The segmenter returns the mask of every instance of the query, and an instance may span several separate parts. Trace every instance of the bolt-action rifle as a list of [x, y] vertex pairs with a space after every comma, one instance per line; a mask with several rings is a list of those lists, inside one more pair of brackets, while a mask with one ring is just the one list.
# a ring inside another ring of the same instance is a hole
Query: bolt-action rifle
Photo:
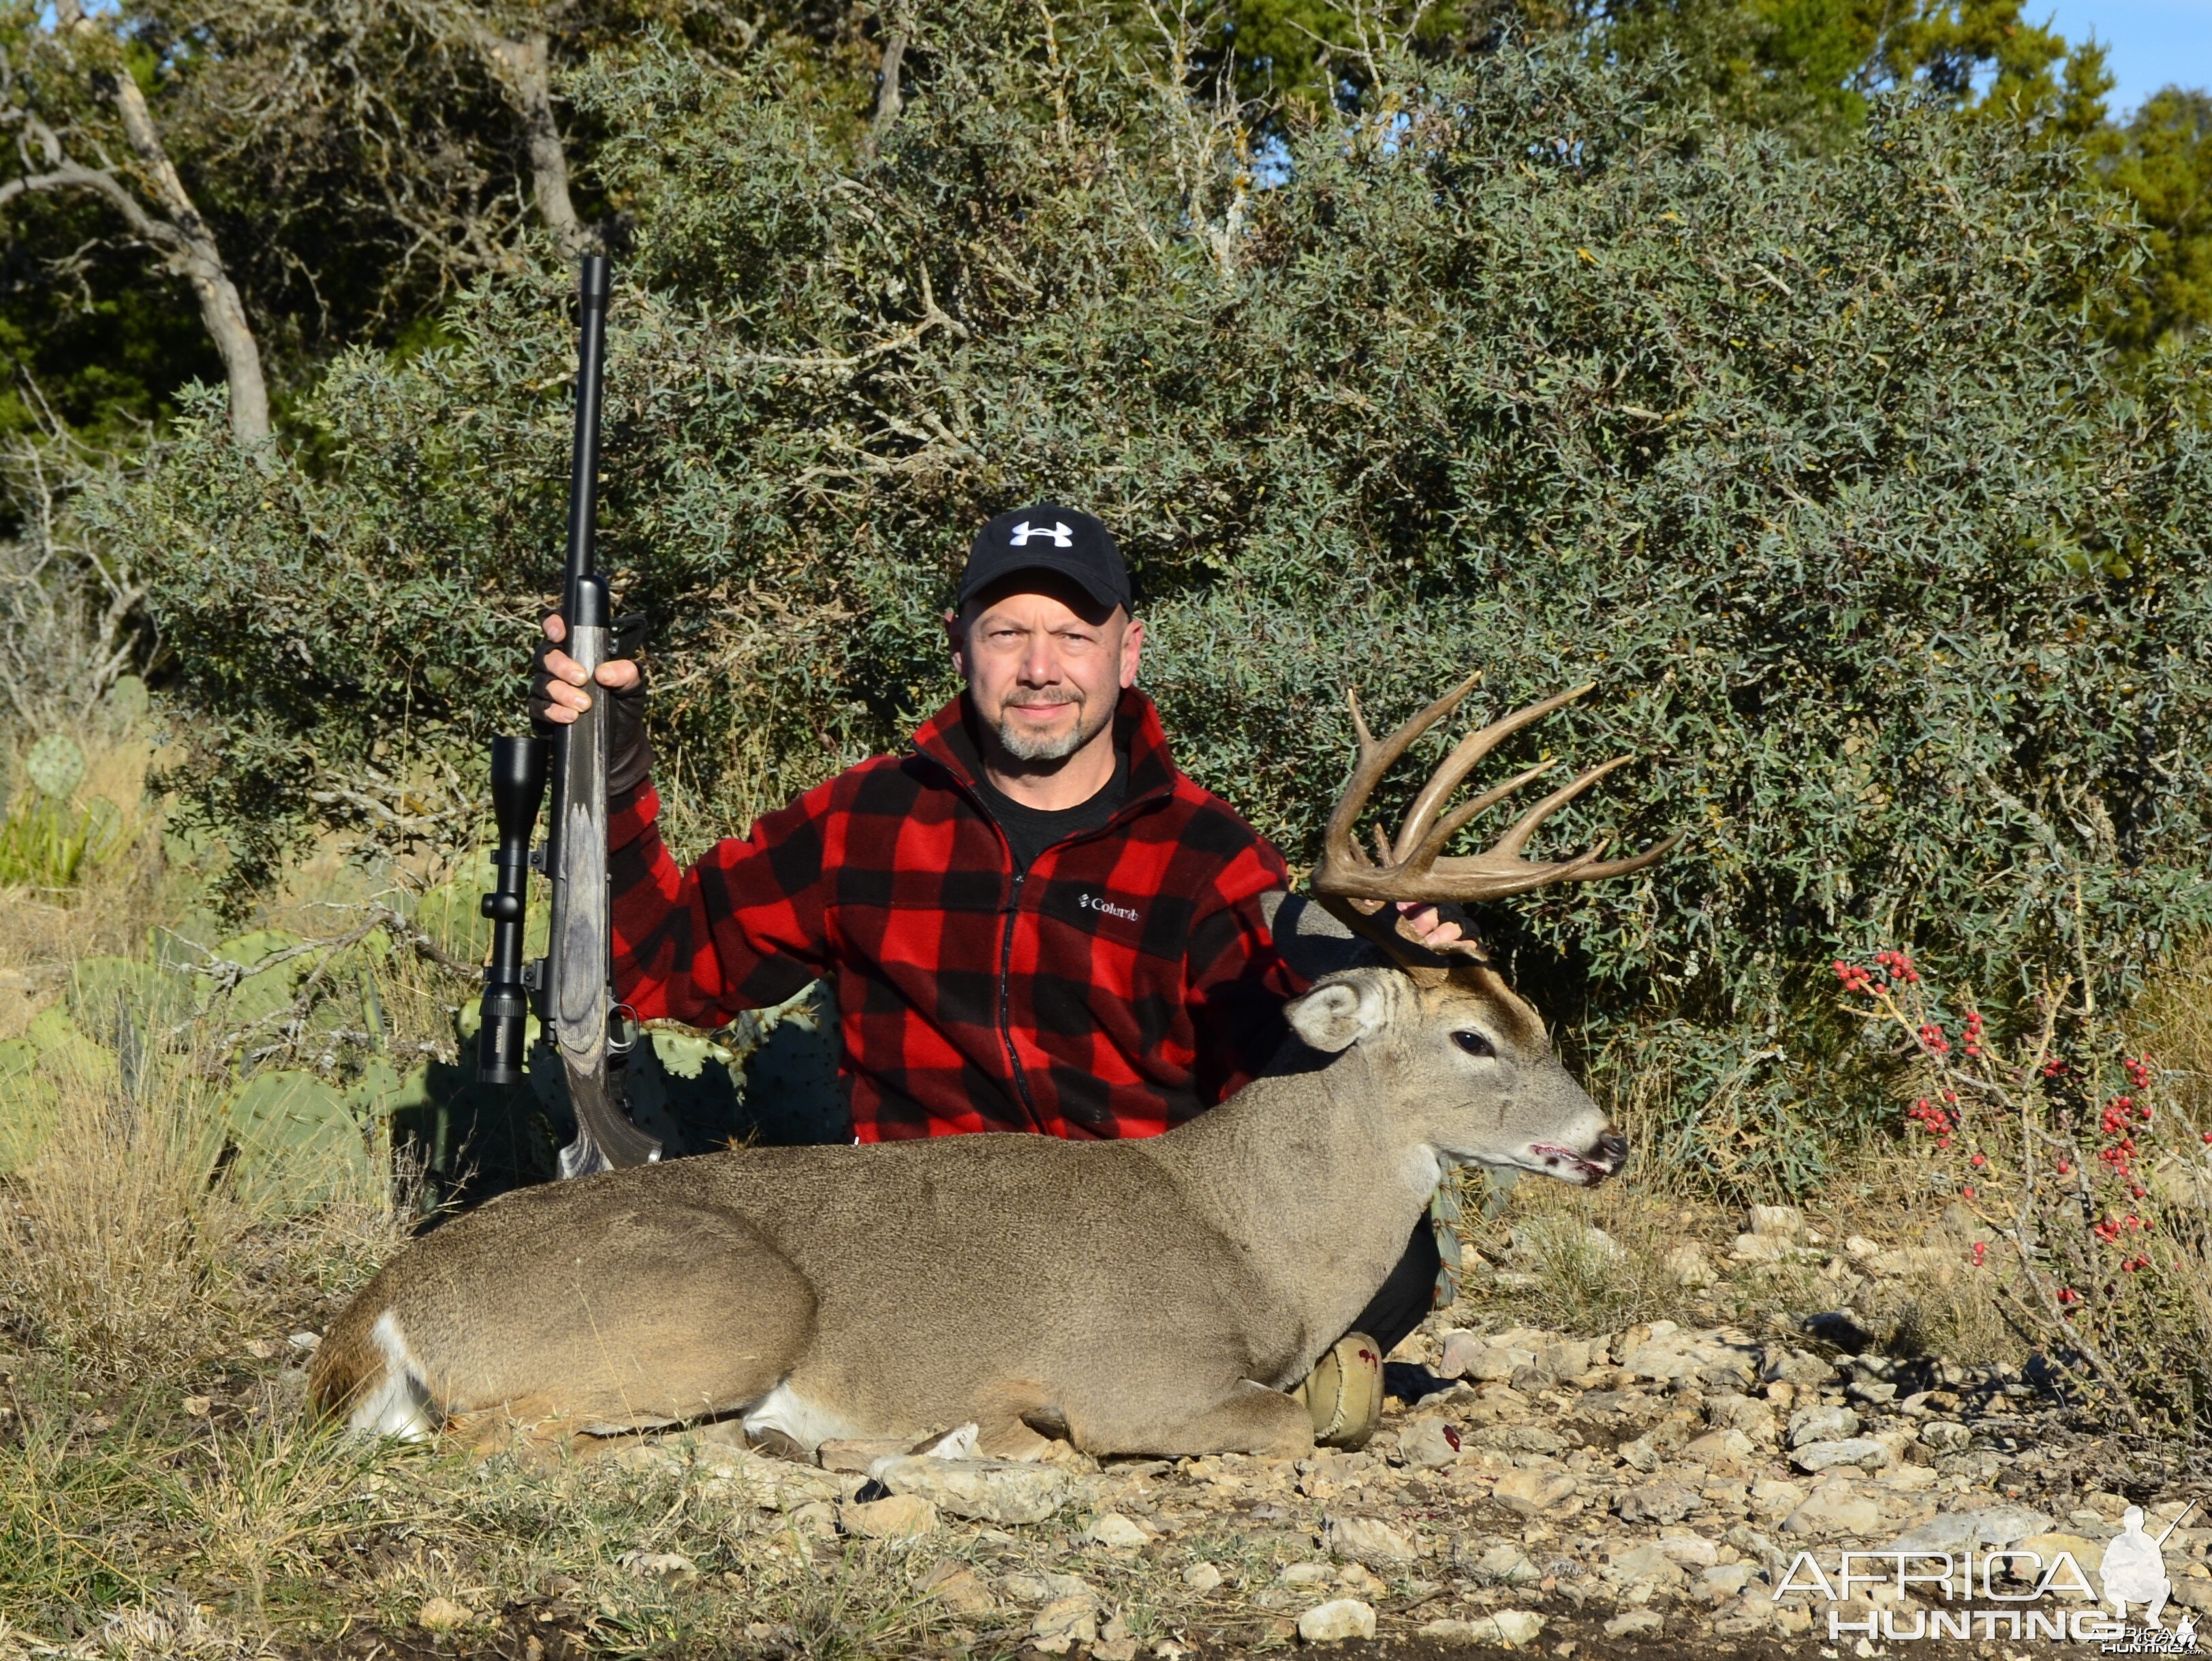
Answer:
[[[559, 1175], [568, 1177], [656, 1160], [661, 1145], [633, 1125], [622, 1105], [618, 1066], [635, 1037], [613, 995], [606, 807], [607, 704], [604, 691], [589, 680], [592, 705], [549, 741], [532, 737], [494, 739], [490, 746], [493, 799], [499, 834], [493, 891], [483, 896], [481, 911], [495, 924], [491, 961], [485, 970], [477, 1075], [483, 1083], [510, 1084], [521, 1080], [528, 1013], [538, 1014], [543, 1050], [558, 1055], [577, 1124], [575, 1140], [559, 1152]], [[605, 314], [611, 281], [608, 259], [586, 256], [580, 284], [580, 339], [562, 614], [568, 631], [562, 647], [588, 675], [607, 659], [611, 603], [607, 583], [595, 570], [595, 528]], [[540, 868], [552, 883], [549, 955], [526, 965], [522, 959], [528, 871]], [[550, 764], [552, 795], [545, 848], [535, 855], [529, 848]]]

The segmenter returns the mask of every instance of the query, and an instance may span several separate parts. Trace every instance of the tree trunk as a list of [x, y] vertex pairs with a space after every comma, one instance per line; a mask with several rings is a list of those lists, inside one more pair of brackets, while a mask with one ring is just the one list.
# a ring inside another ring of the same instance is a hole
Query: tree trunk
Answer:
[[882, 56], [878, 97], [866, 142], [866, 152], [872, 156], [879, 146], [882, 137], [896, 120], [902, 108], [902, 73], [903, 55], [908, 43], [907, 34], [903, 29], [894, 29], [886, 40]]
[[[242, 446], [258, 445], [270, 438], [270, 426], [268, 392], [257, 343], [216, 239], [189, 195], [167, 154], [143, 92], [127, 68], [119, 67], [105, 74], [106, 92], [115, 106], [155, 199], [176, 234], [167, 251], [169, 265], [187, 277], [200, 307], [203, 321], [224, 362], [229, 397], [230, 425], [234, 439]], [[56, 15], [63, 26], [81, 38], [94, 30], [76, 0], [60, 0]]]
[[472, 26], [473, 42], [524, 125], [534, 203], [545, 226], [555, 234], [566, 253], [578, 252], [584, 240], [583, 229], [572, 202], [565, 152], [554, 114], [550, 93], [548, 35], [539, 30], [518, 40], [508, 39], [478, 21]]

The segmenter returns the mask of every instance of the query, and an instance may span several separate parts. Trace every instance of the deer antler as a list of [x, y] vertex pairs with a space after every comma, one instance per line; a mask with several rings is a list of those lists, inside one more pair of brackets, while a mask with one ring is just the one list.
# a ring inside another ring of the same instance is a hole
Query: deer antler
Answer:
[[1347, 694], [1358, 740], [1354, 769], [1324, 830], [1322, 858], [1310, 874], [1310, 888], [1329, 910], [1407, 966], [1435, 970], [1437, 959], [1375, 918], [1377, 903], [1397, 901], [1474, 903], [1564, 883], [1593, 880], [1644, 869], [1668, 854], [1680, 840], [1680, 833], [1634, 856], [1607, 861], [1606, 843], [1570, 860], [1528, 861], [1521, 855], [1537, 827], [1557, 810], [1633, 757], [1624, 755], [1589, 769], [1529, 807], [1486, 852], [1447, 858], [1441, 850], [1473, 818], [1550, 769], [1544, 762], [1444, 812], [1443, 805], [1476, 765], [1508, 737], [1592, 690], [1590, 682], [1518, 710], [1466, 735], [1447, 755], [1419, 793], [1394, 840], [1375, 831], [1378, 859], [1370, 859], [1358, 846], [1353, 830], [1379, 780], [1415, 740], [1459, 706], [1480, 677], [1469, 678], [1379, 741], [1368, 728], [1355, 694]]

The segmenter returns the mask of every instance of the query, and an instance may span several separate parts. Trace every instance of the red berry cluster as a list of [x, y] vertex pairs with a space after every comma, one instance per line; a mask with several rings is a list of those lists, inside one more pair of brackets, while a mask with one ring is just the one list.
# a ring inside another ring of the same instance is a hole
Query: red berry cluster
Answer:
[[1983, 1019], [1978, 1010], [1970, 1009], [1966, 1015], [1962, 1042], [1963, 1051], [1968, 1057], [1978, 1057], [1982, 1055]]
[[1933, 1023], [1923, 1023], [1919, 1028], [1917, 1035], [1922, 1046], [1932, 1055], [1940, 1056], [1947, 1054], [1951, 1047], [1948, 1038], [1940, 1026]]
[[1924, 1097], [1919, 1098], [1905, 1116], [1908, 1119], [1920, 1123], [1928, 1132], [1937, 1138], [1936, 1147], [1948, 1149], [1956, 1126], [1954, 1116]]
[[1860, 995], [1872, 995], [1877, 989], [1877, 976], [1885, 982], [1880, 990], [1890, 990], [1899, 985], [1917, 983], [1920, 978], [1908, 953], [1887, 948], [1875, 953], [1873, 970], [1840, 958], [1832, 961], [1832, 969], [1846, 992]]

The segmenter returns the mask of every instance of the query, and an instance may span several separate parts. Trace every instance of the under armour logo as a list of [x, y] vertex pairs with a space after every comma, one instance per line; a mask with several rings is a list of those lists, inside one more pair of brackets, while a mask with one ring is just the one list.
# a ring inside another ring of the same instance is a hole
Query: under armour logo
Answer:
[[1064, 523], [1056, 522], [1048, 529], [1041, 526], [1034, 527], [1026, 520], [1012, 529], [1009, 545], [1024, 548], [1033, 538], [1049, 537], [1054, 546], [1064, 549], [1072, 547], [1073, 535], [1071, 528]]

